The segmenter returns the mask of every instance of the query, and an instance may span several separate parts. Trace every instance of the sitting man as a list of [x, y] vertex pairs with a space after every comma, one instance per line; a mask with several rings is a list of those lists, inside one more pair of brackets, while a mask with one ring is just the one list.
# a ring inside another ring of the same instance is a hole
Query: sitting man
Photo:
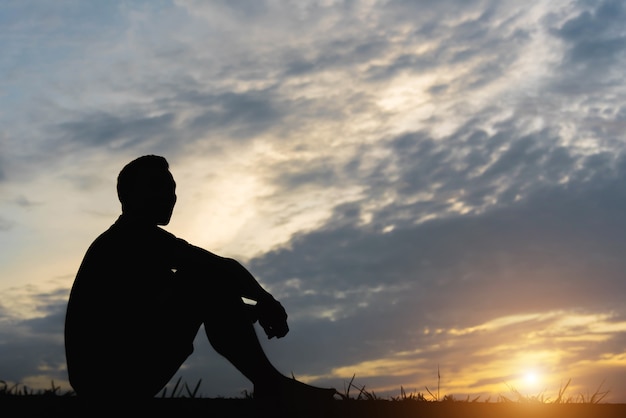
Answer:
[[[193, 341], [202, 323], [211, 345], [253, 383], [255, 398], [273, 399], [292, 397], [314, 401], [331, 399], [336, 390], [313, 387], [284, 376], [270, 363], [259, 342], [253, 323], [257, 320], [269, 338], [281, 338], [288, 333], [287, 315], [281, 304], [268, 293], [243, 266], [233, 259], [224, 258], [190, 244], [158, 227], [169, 223], [176, 202], [175, 183], [164, 157], [149, 155], [134, 160], [123, 168], [118, 177], [117, 189], [123, 212], [114, 224], [94, 241], [86, 253], [73, 284], [67, 308], [65, 323], [66, 357], [70, 382], [79, 398], [98, 398], [114, 393], [117, 397], [136, 398], [150, 398], [158, 394], [193, 351]], [[256, 305], [244, 304], [242, 297], [256, 301]]]

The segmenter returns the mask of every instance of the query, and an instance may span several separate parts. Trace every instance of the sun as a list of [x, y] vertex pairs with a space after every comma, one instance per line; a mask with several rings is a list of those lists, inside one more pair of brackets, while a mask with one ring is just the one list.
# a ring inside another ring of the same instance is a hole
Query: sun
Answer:
[[525, 372], [523, 379], [527, 386], [535, 386], [539, 381], [539, 375], [536, 371], [532, 370], [530, 370]]
[[538, 390], [541, 384], [543, 378], [541, 374], [538, 370], [534, 369], [528, 369], [524, 371], [520, 379], [522, 383], [524, 388], [531, 391]]

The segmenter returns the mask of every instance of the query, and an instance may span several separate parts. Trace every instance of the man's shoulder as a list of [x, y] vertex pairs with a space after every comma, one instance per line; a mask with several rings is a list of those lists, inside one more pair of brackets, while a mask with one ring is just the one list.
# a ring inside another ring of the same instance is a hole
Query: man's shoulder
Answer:
[[117, 222], [99, 235], [90, 245], [85, 256], [89, 263], [99, 263], [99, 260], [116, 260], [116, 263], [125, 260], [133, 261], [148, 259], [158, 259], [163, 260], [175, 258], [179, 258], [184, 254], [190, 253], [193, 246], [169, 232], [156, 226], [148, 227], [139, 227], [121, 224]]
[[138, 246], [180, 245], [189, 245], [186, 241], [177, 237], [173, 234], [157, 226], [139, 225], [118, 220], [96, 238], [90, 246], [94, 247], [123, 246], [121, 247], [140, 245]]

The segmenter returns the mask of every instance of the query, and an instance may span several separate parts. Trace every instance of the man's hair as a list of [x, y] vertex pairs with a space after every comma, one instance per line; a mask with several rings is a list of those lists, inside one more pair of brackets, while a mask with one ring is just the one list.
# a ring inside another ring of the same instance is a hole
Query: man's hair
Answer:
[[117, 189], [118, 197], [123, 207], [136, 198], [138, 194], [145, 193], [154, 183], [158, 179], [162, 179], [163, 174], [167, 172], [169, 168], [169, 164], [164, 157], [155, 155], [144, 155], [128, 163], [120, 172], [117, 179]]

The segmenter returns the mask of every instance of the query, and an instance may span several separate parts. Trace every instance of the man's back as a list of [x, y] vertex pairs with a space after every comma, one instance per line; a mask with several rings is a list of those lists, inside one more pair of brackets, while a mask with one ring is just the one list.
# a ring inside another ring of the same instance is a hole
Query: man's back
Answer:
[[174, 272], [189, 245], [158, 227], [138, 223], [121, 216], [117, 222], [95, 240], [85, 255], [72, 288], [67, 310], [65, 329], [66, 351], [70, 380], [75, 388], [83, 386], [82, 380], [101, 380], [103, 385], [120, 377], [111, 375], [118, 371], [122, 373], [128, 367], [138, 367], [150, 352], [159, 351], [152, 346], [159, 333], [159, 325], [171, 311], [171, 293], [175, 278]]

